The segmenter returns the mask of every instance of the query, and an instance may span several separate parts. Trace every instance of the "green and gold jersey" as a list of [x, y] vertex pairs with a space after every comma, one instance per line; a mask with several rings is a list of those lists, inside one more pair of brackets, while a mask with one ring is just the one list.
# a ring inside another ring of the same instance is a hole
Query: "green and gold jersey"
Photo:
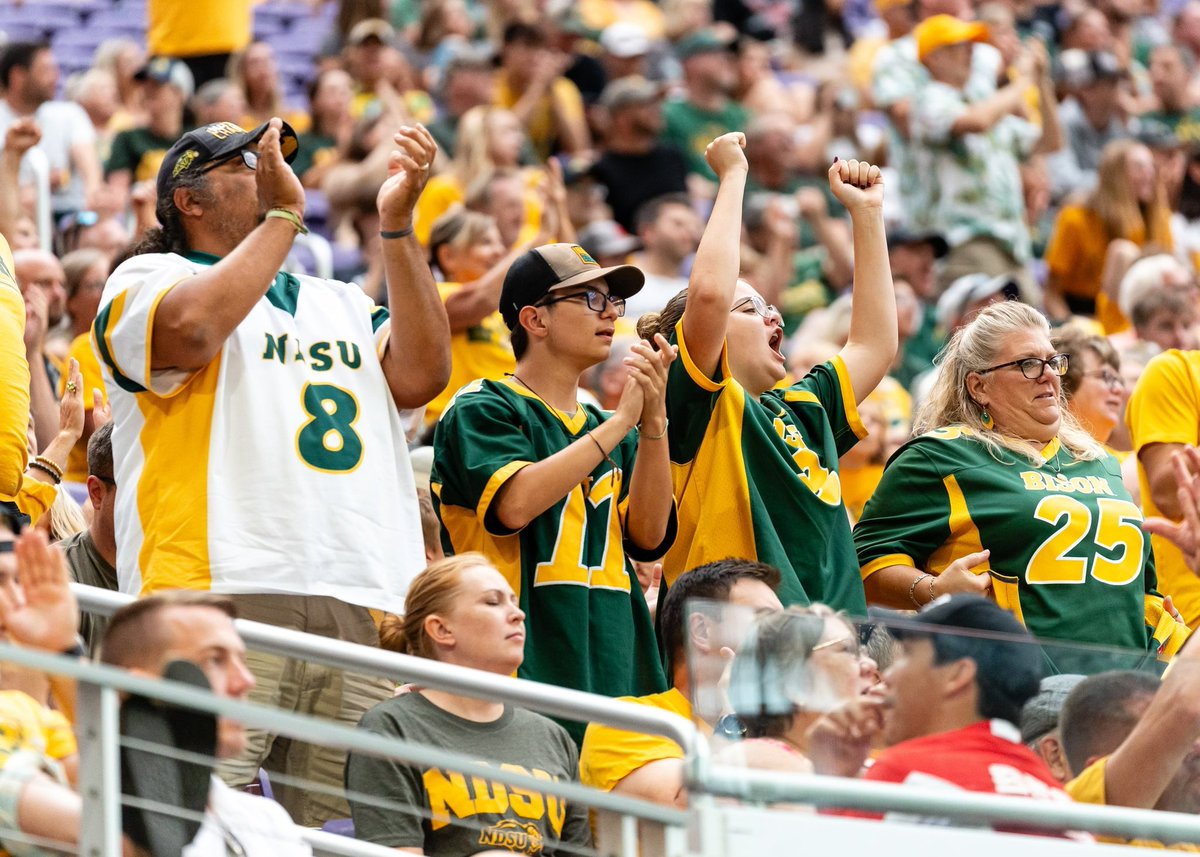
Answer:
[[961, 556], [988, 548], [989, 560], [975, 570], [991, 573], [993, 594], [999, 604], [1010, 610], [1038, 637], [1143, 650], [1159, 648], [1156, 631], [1162, 619], [1149, 538], [1141, 531], [1142, 514], [1122, 484], [1119, 462], [1112, 456], [1093, 461], [1078, 460], [1055, 439], [1043, 449], [1040, 466], [1005, 450], [990, 451], [968, 427], [955, 425], [936, 430], [910, 441], [892, 457], [853, 534], [863, 578], [892, 565], [913, 566], [936, 575]]
[[[626, 554], [636, 559], [652, 559], [623, 537], [629, 485], [638, 441], [633, 431], [609, 455], [617, 469], [602, 460], [583, 483], [517, 533], [506, 529], [496, 517], [491, 505], [501, 487], [521, 469], [560, 451], [604, 421], [603, 413], [583, 404], [572, 417], [556, 410], [510, 379], [499, 381], [478, 380], [459, 390], [436, 427], [431, 487], [448, 554], [479, 550], [491, 559], [517, 593], [526, 616], [525, 660], [518, 673], [521, 677], [610, 696], [641, 695], [663, 691], [667, 685], [659, 660], [651, 616]], [[579, 726], [572, 734], [581, 742], [584, 728]]]
[[682, 573], [701, 564], [730, 557], [745, 557], [773, 565], [783, 573], [779, 596], [785, 605], [817, 601], [863, 616], [866, 607], [838, 471], [838, 458], [864, 436], [848, 374], [840, 357], [818, 366], [797, 384], [753, 397], [731, 376], [724, 350], [715, 380], [705, 376], [693, 362], [683, 337], [682, 320], [672, 336], [681, 350], [669, 373], [667, 396], [674, 489], [679, 508], [679, 535], [664, 561], [664, 580], [668, 586]]

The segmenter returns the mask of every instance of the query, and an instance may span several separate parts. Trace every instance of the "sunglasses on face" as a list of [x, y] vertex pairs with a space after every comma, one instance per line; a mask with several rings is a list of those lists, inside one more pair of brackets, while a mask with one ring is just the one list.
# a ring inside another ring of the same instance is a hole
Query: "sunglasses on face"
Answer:
[[225, 165], [239, 158], [246, 167], [251, 170], [256, 170], [258, 159], [258, 153], [249, 149], [244, 149], [230, 157], [206, 166], [201, 172], [206, 173]]

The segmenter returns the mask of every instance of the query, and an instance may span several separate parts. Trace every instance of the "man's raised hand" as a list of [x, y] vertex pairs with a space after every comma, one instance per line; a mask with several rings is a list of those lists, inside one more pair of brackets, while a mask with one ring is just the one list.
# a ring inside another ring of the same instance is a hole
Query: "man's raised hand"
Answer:
[[393, 139], [397, 146], [388, 158], [388, 176], [376, 196], [382, 231], [400, 231], [411, 227], [414, 207], [425, 186], [438, 150], [436, 142], [424, 126], [418, 123], [412, 126], [403, 126]]

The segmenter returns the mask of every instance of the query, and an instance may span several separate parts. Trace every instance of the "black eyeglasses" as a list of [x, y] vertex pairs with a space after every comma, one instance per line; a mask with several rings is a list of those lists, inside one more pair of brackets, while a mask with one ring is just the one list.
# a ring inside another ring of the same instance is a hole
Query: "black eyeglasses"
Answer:
[[240, 157], [243, 164], [250, 170], [256, 170], [258, 159], [258, 153], [249, 149], [243, 149], [230, 157], [208, 165], [201, 170], [202, 173], [206, 173], [222, 166]]
[[751, 295], [735, 304], [731, 309], [731, 313], [740, 311], [749, 304], [758, 315], [765, 319], [769, 319], [780, 315], [779, 310], [774, 305], [768, 304], [760, 295]]
[[1025, 378], [1031, 380], [1038, 380], [1047, 367], [1053, 375], [1064, 376], [1068, 370], [1069, 354], [1057, 354], [1048, 359], [1032, 357], [1005, 363], [979, 370], [977, 374], [986, 374], [1000, 369], [1017, 366]]
[[626, 309], [626, 300], [622, 297], [605, 294], [597, 290], [589, 288], [583, 291], [560, 297], [543, 300], [537, 306], [547, 306], [564, 301], [583, 299], [590, 310], [599, 314], [603, 313], [608, 305], [612, 307], [618, 317], [624, 317]]

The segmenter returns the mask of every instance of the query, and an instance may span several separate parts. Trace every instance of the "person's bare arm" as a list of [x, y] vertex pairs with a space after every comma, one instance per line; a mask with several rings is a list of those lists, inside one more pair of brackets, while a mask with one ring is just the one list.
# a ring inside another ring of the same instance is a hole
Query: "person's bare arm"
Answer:
[[636, 383], [641, 387], [643, 406], [639, 419], [640, 431], [636, 457], [631, 478], [625, 528], [626, 537], [634, 544], [647, 551], [660, 547], [666, 537], [673, 505], [673, 494], [668, 443], [665, 395], [669, 367], [677, 355], [677, 348], [660, 335], [656, 335], [657, 351], [644, 341], [633, 345], [631, 357], [627, 359], [630, 375], [628, 383]]
[[1200, 643], [1194, 635], [1179, 652], [1149, 705], [1129, 735], [1109, 758], [1105, 770], [1105, 804], [1115, 806], [1153, 808], [1200, 736]]
[[1143, 530], [1166, 539], [1180, 549], [1193, 573], [1200, 575], [1200, 451], [1197, 447], [1179, 444], [1155, 444], [1154, 447], [1179, 447], [1170, 454], [1173, 481], [1177, 485], [1176, 496], [1177, 521], [1155, 516], [1143, 522]]
[[794, 258], [799, 236], [795, 222], [785, 209], [783, 199], [773, 199], [768, 203], [764, 216], [764, 225], [767, 231], [767, 247], [764, 259], [758, 268], [755, 284], [762, 297], [770, 304], [778, 303], [782, 294], [792, 285], [795, 265]]
[[[557, 91], [552, 85], [550, 91], [552, 109], [559, 147], [565, 152], [573, 155], [582, 154], [591, 148], [591, 140], [582, 106], [577, 94], [573, 93], [569, 96]], [[577, 102], [572, 105], [568, 100]]]
[[673, 806], [683, 809], [687, 808], [687, 794], [684, 775], [684, 761], [680, 759], [658, 759], [640, 767], [626, 776], [613, 787], [612, 793], [648, 801], [662, 805]]
[[842, 289], [850, 285], [854, 278], [854, 262], [852, 237], [843, 220], [829, 216], [827, 200], [818, 188], [805, 188], [796, 193], [800, 215], [809, 223], [819, 243], [826, 251], [824, 271], [831, 285], [836, 289]]
[[1047, 278], [1044, 299], [1046, 313], [1051, 320], [1060, 321], [1068, 319], [1072, 313], [1066, 302], [1061, 286], [1060, 278], [1051, 272]]
[[835, 162], [829, 170], [830, 188], [851, 214], [854, 245], [854, 285], [849, 337], [840, 353], [850, 378], [856, 402], [860, 402], [875, 389], [893, 363], [898, 347], [897, 315], [883, 220], [883, 179], [878, 167], [861, 161]]
[[990, 97], [969, 105], [965, 111], [955, 120], [949, 132], [954, 136], [962, 136], [973, 133], [979, 133], [989, 130], [1003, 118], [1021, 107], [1028, 82], [1025, 78], [1020, 77], [998, 90]]
[[[71, 358], [68, 370], [68, 385], [59, 404], [57, 420], [55, 424], [56, 432], [49, 443], [40, 450], [40, 454], [65, 472], [69, 454], [80, 438], [84, 425], [84, 395], [82, 377], [77, 360]], [[52, 484], [56, 484], [52, 476], [39, 468], [31, 467], [25, 472], [25, 478]]]
[[689, 281], [687, 305], [682, 322], [689, 355], [700, 372], [711, 378], [716, 371], [724, 343], [739, 271], [740, 239], [742, 227], [742, 204], [748, 167], [744, 152], [745, 136], [739, 131], [717, 137], [706, 149], [705, 158], [720, 180], [717, 196], [695, 257]]
[[1028, 50], [1034, 58], [1035, 76], [1039, 100], [1039, 111], [1042, 133], [1033, 154], [1050, 154], [1063, 149], [1066, 143], [1065, 135], [1058, 114], [1058, 103], [1053, 80], [1050, 69], [1050, 60], [1043, 44], [1038, 39], [1030, 39]]
[[967, 555], [952, 563], [939, 575], [930, 575], [912, 566], [896, 565], [878, 569], [864, 580], [866, 598], [869, 604], [899, 609], [913, 609], [945, 594], [964, 592], [986, 596], [991, 590], [991, 579], [988, 573], [976, 573], [971, 570], [986, 561], [990, 554], [987, 550]]
[[25, 153], [40, 141], [40, 130], [34, 119], [22, 118], [14, 121], [6, 131], [4, 149], [0, 156], [0, 233], [11, 238], [22, 215], [20, 196], [20, 165]]
[[103, 173], [95, 146], [92, 141], [72, 145], [69, 152], [71, 161], [82, 181], [88, 206], [93, 209], [97, 208], [102, 196], [103, 178]]
[[25, 296], [26, 306], [25, 349], [29, 370], [30, 394], [30, 412], [34, 419], [35, 436], [40, 450], [52, 444], [58, 430], [57, 403], [54, 390], [47, 370], [44, 352], [45, 337], [48, 326], [48, 306], [46, 297], [40, 288], [31, 288]]
[[408, 236], [383, 240], [383, 256], [389, 303], [391, 307], [404, 310], [391, 316], [388, 342], [381, 361], [385, 376], [397, 407], [403, 409], [424, 406], [444, 389], [450, 378], [450, 329], [446, 310], [440, 298], [422, 247], [412, 231], [413, 209], [424, 187], [437, 151], [436, 143], [426, 129], [419, 125], [403, 126], [393, 139], [398, 147], [390, 154], [387, 179], [379, 190], [377, 200], [382, 233], [408, 230]]
[[1183, 513], [1178, 498], [1179, 484], [1173, 462], [1174, 456], [1187, 448], [1186, 444], [1174, 443], [1149, 443], [1137, 452], [1137, 456], [1146, 473], [1147, 481], [1150, 487], [1151, 498], [1156, 508], [1167, 518], [1178, 520]]
[[[296, 232], [292, 224], [283, 218], [267, 218], [228, 255], [206, 270], [181, 282], [165, 294], [157, 308], [152, 335], [151, 368], [196, 370], [211, 362], [230, 335], [268, 290], [292, 246]], [[281, 121], [276, 118], [259, 142], [256, 176], [260, 206], [264, 209], [285, 208], [302, 218], [304, 210], [304, 191], [299, 181], [284, 160], [280, 148]]]

